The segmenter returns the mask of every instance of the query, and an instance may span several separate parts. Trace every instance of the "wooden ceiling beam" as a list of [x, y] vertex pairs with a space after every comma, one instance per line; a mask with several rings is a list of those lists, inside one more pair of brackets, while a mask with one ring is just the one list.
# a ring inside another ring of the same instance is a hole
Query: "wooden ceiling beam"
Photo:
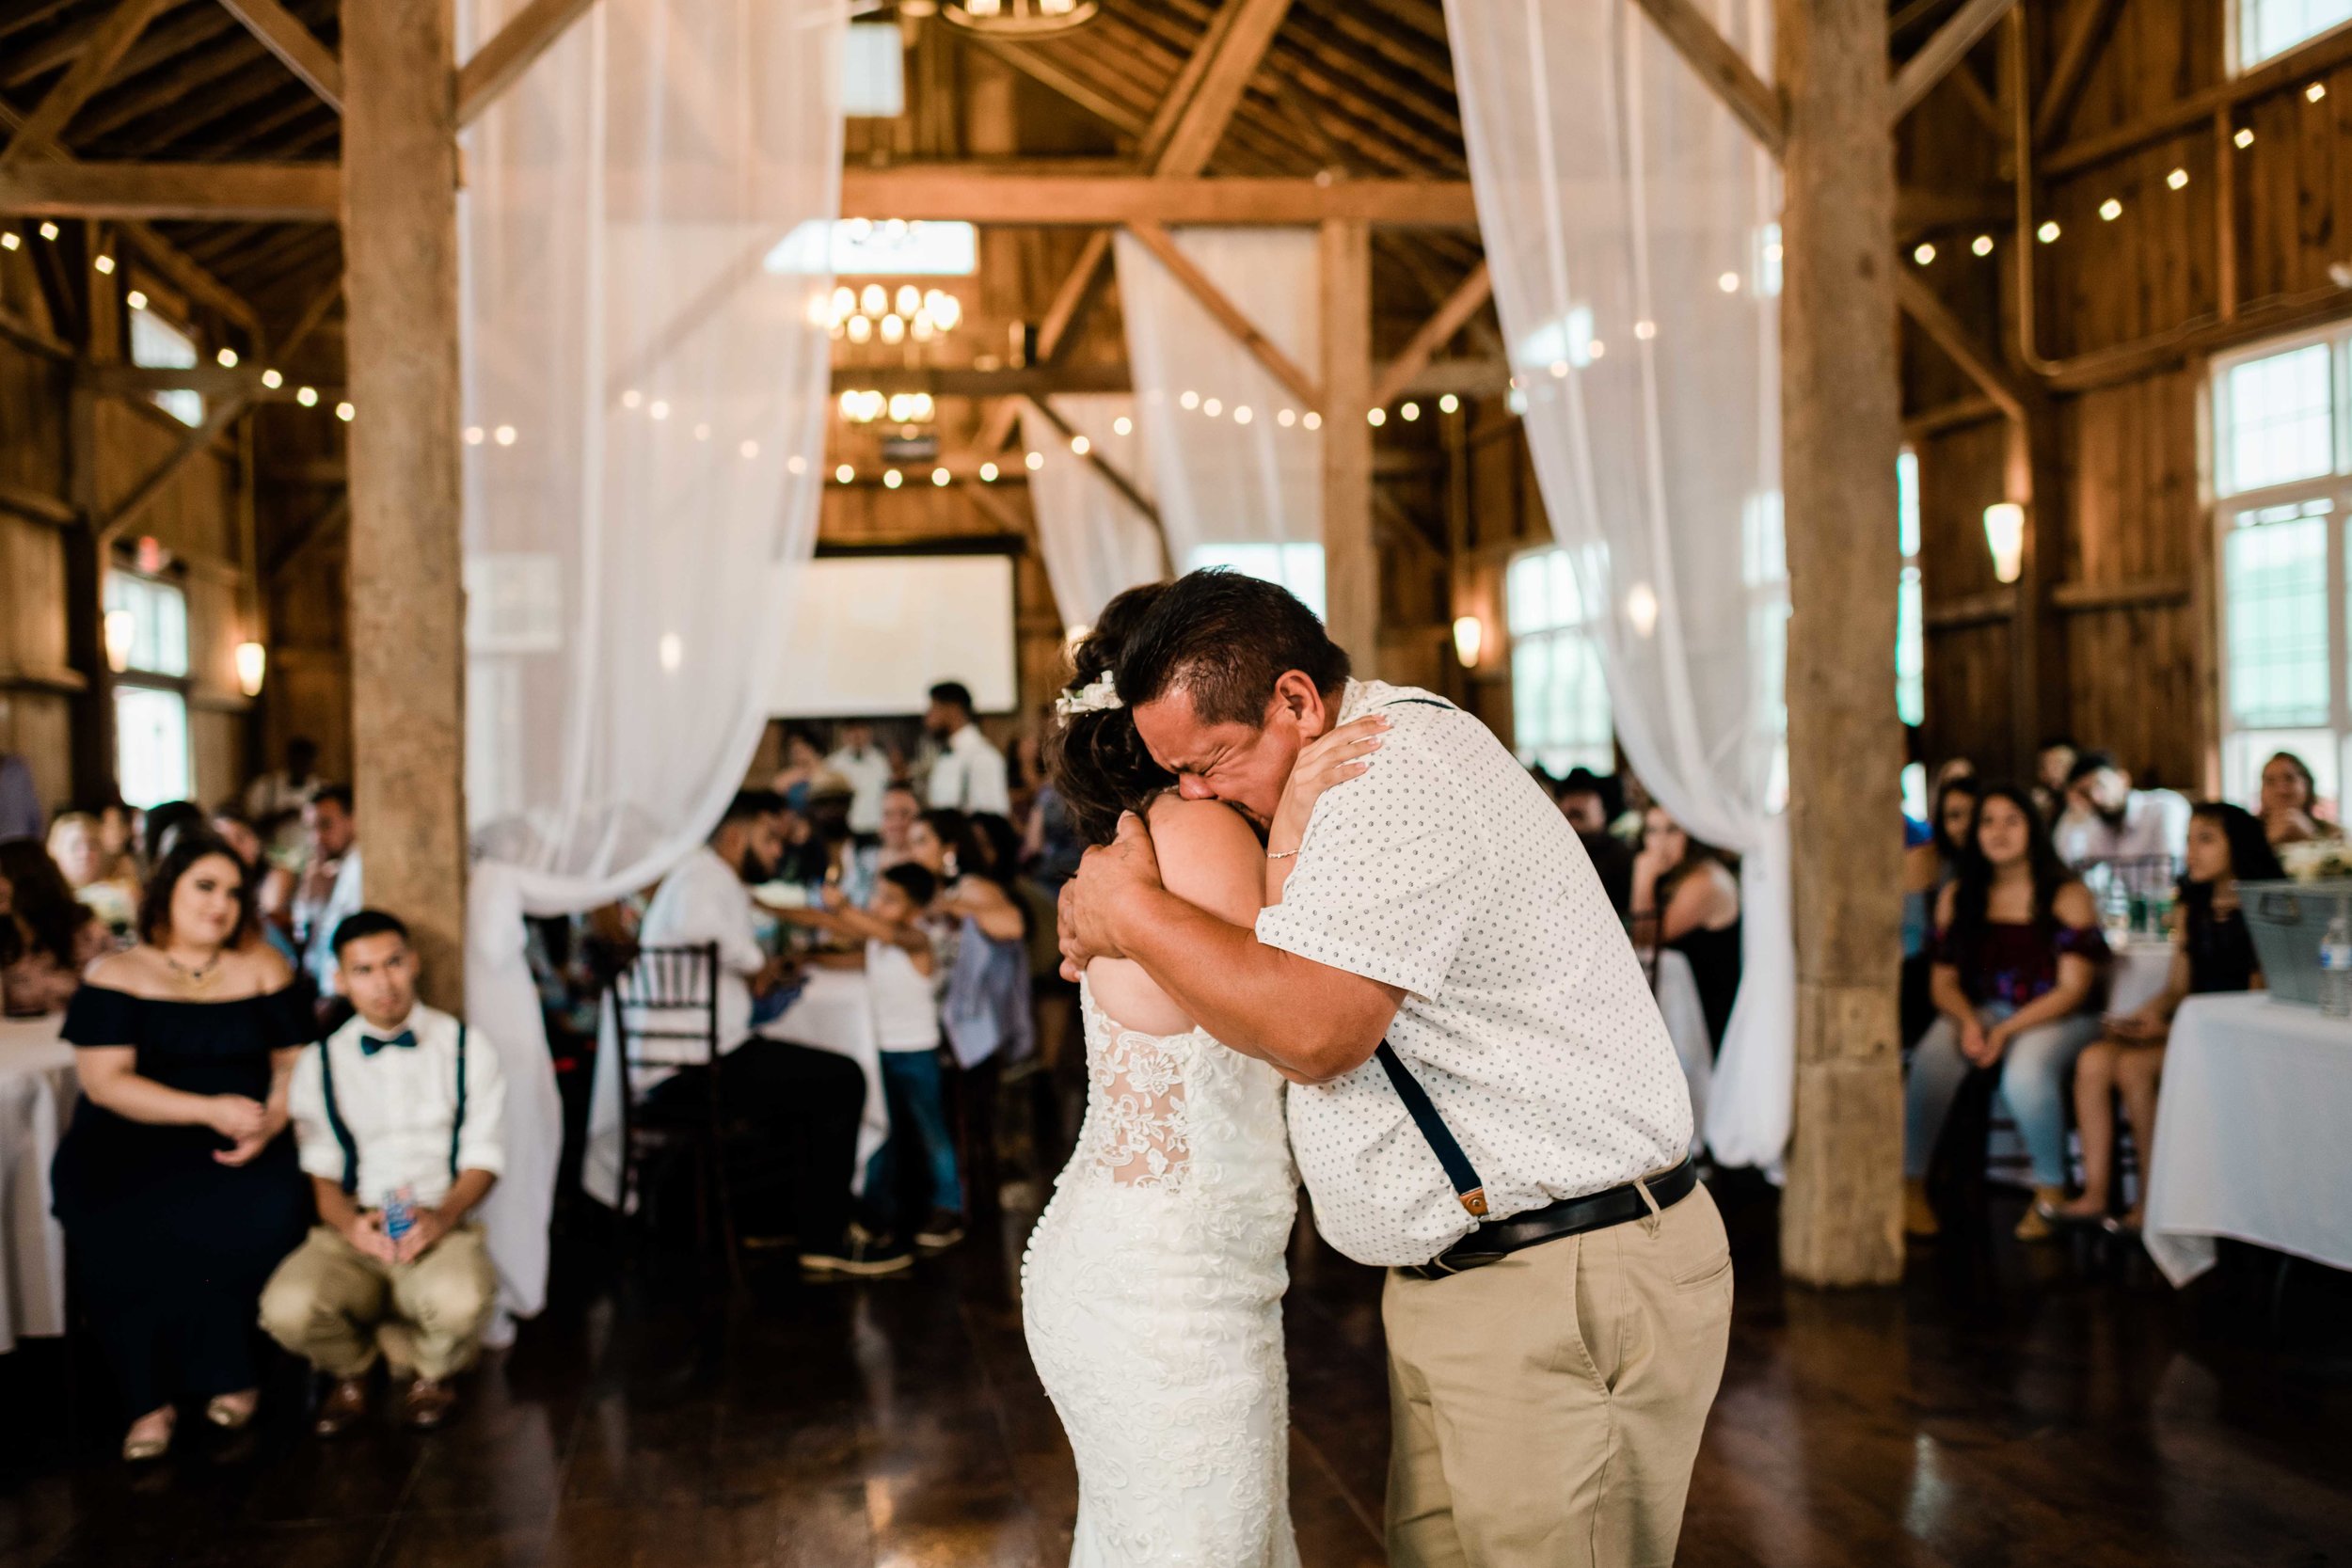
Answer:
[[1107, 94], [1087, 74], [1067, 70], [1052, 57], [1036, 49], [980, 33], [973, 40], [984, 51], [1073, 103], [1121, 135], [1140, 140], [1149, 126], [1145, 116], [1133, 106]]
[[331, 108], [342, 112], [342, 75], [339, 60], [302, 23], [276, 0], [219, 0], [223, 7]]
[[594, 4], [594, 0], [532, 0], [467, 60], [457, 74], [457, 123], [460, 131], [470, 125], [495, 99], [524, 73]]
[[[88, 112], [77, 127], [77, 141], [91, 147], [121, 128], [164, 110], [183, 109], [192, 103], [209, 106], [226, 78], [231, 91], [239, 75], [262, 68], [267, 53], [251, 40], [239, 37], [223, 47], [199, 53], [108, 95]], [[150, 145], [179, 138], [174, 135], [137, 138]]]
[[1478, 217], [1468, 181], [1362, 180], [1319, 182], [1313, 179], [1158, 177], [1142, 175], [1058, 175], [993, 170], [985, 166], [949, 164], [845, 170], [841, 211], [844, 216], [964, 221], [1014, 226], [1172, 224], [1297, 225], [1349, 218], [1382, 226], [1475, 229]]
[[[1156, 507], [1116, 465], [1110, 462], [1099, 447], [1089, 442], [1082, 457], [1166, 539], [1165, 526]], [[1073, 439], [1078, 434], [1052, 404], [1050, 399], [1025, 400], [1067, 439]]]
[[2117, 19], [2120, 0], [2093, 0], [2077, 14], [2076, 24], [2067, 37], [2033, 117], [2033, 136], [2037, 147], [2051, 143], [2072, 111], [2075, 100]]
[[1895, 268], [1898, 301], [1900, 308], [2011, 420], [2024, 420], [2028, 399], [2026, 389], [1983, 350], [1941, 298], [1907, 268]]
[[1889, 94], [1890, 119], [1898, 124], [1990, 31], [2014, 5], [2016, 0], [1969, 0], [1895, 72]]
[[2295, 87], [2352, 63], [2352, 28], [2337, 28], [2279, 58], [2191, 95], [2113, 130], [2062, 145], [2042, 161], [2039, 172], [2046, 179], [2064, 175], [2181, 134], [2211, 120], [2217, 112], [2232, 109], [2241, 103]]
[[1779, 88], [1763, 81], [1741, 54], [1727, 41], [1692, 0], [1637, 0], [1663, 36], [1731, 113], [1776, 158], [1781, 156], [1786, 141], [1786, 109]]
[[55, 145], [60, 145], [63, 132], [81, 107], [103, 86], [148, 24], [171, 0], [119, 0], [97, 25], [69, 69], [40, 102], [0, 154], [0, 168], [21, 164]]
[[1323, 404], [1323, 388], [1258, 327], [1180, 247], [1167, 230], [1155, 223], [1129, 224], [1128, 229], [1192, 297], [1278, 382], [1311, 409], [1320, 410]]
[[1381, 370], [1375, 381], [1371, 401], [1374, 406], [1383, 406], [1398, 398], [1427, 368], [1434, 357], [1492, 298], [1492, 282], [1487, 263], [1483, 259], [1467, 277], [1415, 333], [1399, 356]]
[[268, 355], [280, 362], [290, 359], [323, 324], [330, 311], [342, 297], [344, 283], [340, 272], [330, 282], [317, 291], [306, 304], [281, 341], [269, 346]]
[[120, 504], [92, 523], [101, 555], [135, 522], [161, 495], [190, 461], [212, 446], [246, 410], [248, 400], [233, 394], [209, 408], [204, 425], [189, 431], [177, 449], [141, 481]]
[[49, 163], [0, 166], [0, 212], [52, 217], [237, 219], [331, 223], [339, 218], [341, 170], [335, 163]]

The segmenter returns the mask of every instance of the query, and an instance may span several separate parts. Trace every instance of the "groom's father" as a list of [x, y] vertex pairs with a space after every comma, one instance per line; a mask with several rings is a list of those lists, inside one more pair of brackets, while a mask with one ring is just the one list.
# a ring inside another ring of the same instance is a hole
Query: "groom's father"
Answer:
[[1217, 798], [1271, 826], [1292, 774], [1341, 723], [1378, 714], [1390, 723], [1368, 768], [1316, 802], [1279, 903], [1239, 928], [1164, 892], [1148, 835], [1130, 818], [1116, 844], [1089, 852], [1061, 908], [1064, 957], [1134, 958], [1210, 1033], [1289, 1076], [1291, 1134], [1321, 1232], [1353, 1259], [1391, 1267], [1385, 1295], [1394, 1431], [1388, 1503], [1391, 1563], [1489, 1568], [1671, 1562], [1699, 1437], [1724, 1365], [1732, 1272], [1720, 1217], [1685, 1160], [1692, 1118], [1677, 1061], [1631, 949], [1569, 824], [1478, 721], [1425, 692], [1349, 679], [1349, 660], [1306, 608], [1280, 588], [1220, 571], [1179, 579], [1154, 604], [1116, 674], [1143, 740], [1188, 798]]

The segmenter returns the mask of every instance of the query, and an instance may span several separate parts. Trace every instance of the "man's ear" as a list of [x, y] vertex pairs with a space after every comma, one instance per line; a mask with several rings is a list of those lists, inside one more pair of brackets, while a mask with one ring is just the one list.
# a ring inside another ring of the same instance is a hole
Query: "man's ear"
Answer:
[[1303, 737], [1310, 740], [1317, 738], [1330, 728], [1332, 716], [1313, 680], [1303, 672], [1293, 669], [1278, 678], [1274, 695], [1274, 713], [1288, 713], [1297, 725]]

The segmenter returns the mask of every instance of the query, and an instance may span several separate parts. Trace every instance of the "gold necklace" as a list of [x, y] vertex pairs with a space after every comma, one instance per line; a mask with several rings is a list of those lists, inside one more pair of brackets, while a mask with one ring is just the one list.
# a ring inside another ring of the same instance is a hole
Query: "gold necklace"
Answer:
[[162, 954], [167, 963], [189, 989], [200, 990], [208, 989], [217, 976], [224, 954], [216, 951], [209, 961], [193, 968], [184, 965], [168, 952]]

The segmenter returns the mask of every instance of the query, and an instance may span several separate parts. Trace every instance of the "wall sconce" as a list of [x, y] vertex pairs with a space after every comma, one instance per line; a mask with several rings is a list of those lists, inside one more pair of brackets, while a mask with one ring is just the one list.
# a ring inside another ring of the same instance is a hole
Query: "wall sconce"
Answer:
[[1477, 668], [1483, 649], [1484, 636], [1483, 622], [1475, 615], [1457, 617], [1453, 624], [1453, 638], [1454, 650], [1461, 664], [1466, 670]]
[[234, 657], [238, 685], [244, 695], [249, 699], [259, 697], [263, 685], [266, 667], [266, 650], [260, 641], [246, 641], [238, 644], [234, 652]]
[[119, 674], [127, 670], [136, 636], [136, 626], [135, 613], [127, 609], [105, 611], [103, 626], [104, 648], [109, 668]]
[[1996, 578], [2002, 584], [2013, 584], [2021, 578], [2025, 528], [2025, 510], [2020, 503], [2005, 501], [1986, 507], [1982, 515], [1988, 546], [1992, 555]]

